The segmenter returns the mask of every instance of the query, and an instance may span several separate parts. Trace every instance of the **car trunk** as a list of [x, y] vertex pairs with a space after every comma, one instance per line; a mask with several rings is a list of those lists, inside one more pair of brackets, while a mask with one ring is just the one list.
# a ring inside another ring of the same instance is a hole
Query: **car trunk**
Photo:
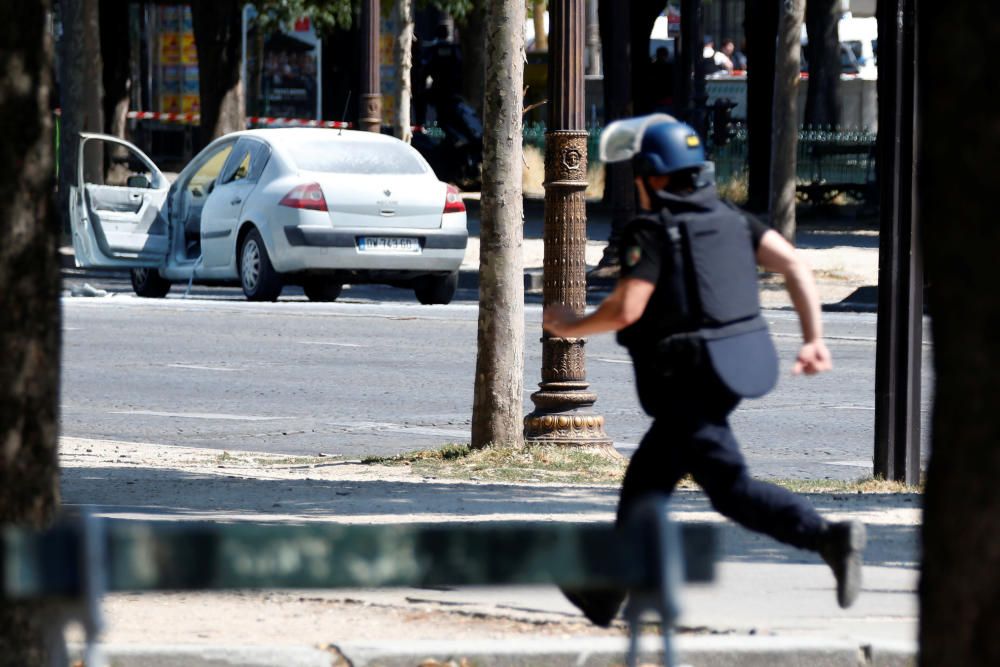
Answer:
[[438, 229], [441, 224], [446, 195], [446, 185], [424, 175], [354, 175], [313, 173], [306, 177], [315, 177], [323, 190], [332, 224], [336, 227], [389, 228], [398, 227], [418, 229]]

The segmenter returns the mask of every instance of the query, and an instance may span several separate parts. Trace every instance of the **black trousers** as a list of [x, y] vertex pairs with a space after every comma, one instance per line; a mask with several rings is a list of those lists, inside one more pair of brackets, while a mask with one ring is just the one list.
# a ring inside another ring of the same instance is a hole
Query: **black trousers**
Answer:
[[640, 497], [651, 492], [672, 493], [677, 483], [687, 474], [691, 474], [707, 495], [717, 511], [743, 526], [799, 548], [816, 551], [826, 523], [812, 507], [797, 495], [775, 485], [752, 479], [728, 421], [728, 416], [741, 400], [724, 386], [711, 368], [699, 364], [685, 372], [667, 377], [652, 375], [649, 366], [637, 366], [640, 399], [655, 421], [643, 438], [627, 469], [622, 487], [618, 511], [618, 524], [625, 522], [631, 508]]

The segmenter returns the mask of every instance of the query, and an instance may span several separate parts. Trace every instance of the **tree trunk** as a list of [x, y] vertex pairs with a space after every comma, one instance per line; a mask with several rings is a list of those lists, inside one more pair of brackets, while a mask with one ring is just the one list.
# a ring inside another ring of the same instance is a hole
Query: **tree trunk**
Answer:
[[[931, 453], [924, 504], [923, 557], [920, 587], [921, 617], [919, 635], [920, 665], [1000, 665], [1000, 480], [1000, 376], [993, 370], [1000, 365], [1000, 350], [995, 340], [1000, 302], [995, 286], [996, 249], [1000, 243], [1000, 227], [996, 223], [995, 170], [988, 167], [1000, 160], [1000, 136], [996, 131], [996, 109], [982, 101], [982, 84], [992, 79], [992, 62], [968, 59], [969, 44], [1000, 35], [1000, 4], [975, 0], [957, 0], [948, 3], [902, 2], [910, 10], [916, 5], [918, 84], [918, 208], [923, 231], [929, 307], [931, 312], [935, 380]], [[958, 118], [962, 129], [959, 138], [942, 129], [954, 127]], [[948, 40], [930, 40], [931, 34], [950, 35]]]
[[547, 3], [546, 0], [531, 0], [533, 15], [533, 24], [535, 37], [533, 51], [548, 51], [548, 35], [547, 28], [545, 24], [545, 16]]
[[796, 180], [798, 126], [797, 100], [800, 77], [801, 46], [800, 39], [804, 12], [805, 0], [788, 0], [782, 4], [779, 24], [777, 50], [775, 65], [775, 84], [773, 108], [773, 139], [771, 173], [771, 193], [769, 207], [771, 226], [790, 241], [794, 240], [795, 228]]
[[201, 118], [198, 134], [199, 140], [195, 150], [199, 150], [216, 138], [246, 128], [244, 92], [241, 76], [242, 38], [242, 3], [238, 0], [214, 0], [210, 2], [194, 2], [191, 6], [195, 40], [198, 52], [200, 107]]
[[488, 37], [486, 33], [486, 13], [494, 11], [492, 0], [473, 0], [473, 7], [465, 16], [460, 26], [460, 41], [462, 56], [462, 89], [465, 100], [480, 114], [484, 108], [484, 81], [486, 77], [486, 44]]
[[747, 77], [748, 171], [748, 193], [747, 210], [757, 213], [767, 212], [770, 195], [772, 119], [772, 107], [774, 99], [776, 45], [779, 10], [779, 3], [773, 0], [766, 2], [750, 2], [746, 3], [747, 47], [748, 70]]
[[[248, 60], [252, 60], [253, 66], [247, 63], [248, 81], [244, 83], [247, 87], [248, 106], [250, 116], [269, 116], [269, 109], [263, 98], [263, 75], [265, 55], [265, 36], [263, 28], [259, 23], [248, 44]], [[325, 114], [322, 118], [329, 118]]]
[[484, 150], [480, 234], [480, 304], [478, 330], [478, 344], [472, 424], [472, 447], [481, 448], [491, 444], [521, 446], [523, 442], [524, 303], [523, 266], [522, 132], [525, 4], [522, 0], [496, 0], [489, 3], [486, 48], [487, 63]]
[[[51, 83], [52, 47], [46, 25], [49, 2], [0, 3], [0, 73], [0, 126], [17, 130], [6, 135], [0, 161], [0, 285], [0, 459], [0, 523], [43, 527], [52, 517], [58, 502], [57, 451], [59, 364], [61, 323], [59, 305], [60, 283], [57, 253], [60, 226], [50, 213], [53, 181], [52, 125], [49, 100]], [[46, 659], [43, 641], [45, 615], [28, 605], [4, 603], [0, 605], [0, 666], [41, 665]]]
[[393, 10], [397, 12], [398, 33], [395, 46], [395, 55], [397, 66], [397, 78], [398, 102], [396, 118], [396, 136], [409, 144], [412, 139], [412, 116], [411, 112], [412, 92], [412, 84], [411, 80], [414, 30], [413, 0], [397, 0]]
[[[62, 220], [62, 230], [69, 232], [69, 186], [75, 182], [78, 168], [79, 132], [104, 132], [102, 105], [102, 68], [99, 38], [99, 21], [98, 0], [60, 0], [61, 21], [64, 29], [60, 42], [60, 106], [62, 110], [60, 136], [59, 176], [57, 210]], [[97, 179], [99, 174], [91, 174]]]
[[127, 115], [129, 109], [132, 80], [130, 37], [129, 3], [122, 0], [100, 0], [99, 11], [101, 61], [103, 65], [103, 96], [104, 132], [118, 137], [125, 138]]
[[805, 124], [809, 126], [827, 126], [834, 128], [839, 127], [840, 117], [839, 87], [841, 67], [838, 28], [841, 0], [811, 0], [806, 4], [805, 15], [808, 38], [806, 53], [809, 77], [805, 113]]

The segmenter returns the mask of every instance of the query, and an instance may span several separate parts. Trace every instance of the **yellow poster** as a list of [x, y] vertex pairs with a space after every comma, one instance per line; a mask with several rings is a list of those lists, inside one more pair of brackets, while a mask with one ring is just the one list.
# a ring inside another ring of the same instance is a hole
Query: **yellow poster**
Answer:
[[380, 63], [394, 63], [394, 36], [390, 34], [382, 34], [380, 37]]
[[160, 111], [164, 113], [181, 113], [181, 99], [180, 95], [172, 94], [165, 94], [161, 96]]
[[382, 115], [384, 124], [391, 125], [395, 123], [396, 107], [396, 97], [392, 95], [382, 95]]
[[180, 41], [180, 37], [179, 33], [173, 32], [165, 32], [160, 34], [160, 64], [178, 64], [181, 58]]
[[186, 32], [181, 35], [180, 50], [180, 58], [182, 63], [187, 64], [197, 64], [198, 60], [194, 34], [191, 32]]
[[199, 95], [194, 95], [186, 94], [182, 96], [182, 113], [200, 113], [200, 99]]

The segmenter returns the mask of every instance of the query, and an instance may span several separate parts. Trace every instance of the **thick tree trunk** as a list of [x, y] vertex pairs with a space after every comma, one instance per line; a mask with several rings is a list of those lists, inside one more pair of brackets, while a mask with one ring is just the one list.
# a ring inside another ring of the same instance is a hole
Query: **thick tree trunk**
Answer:
[[805, 4], [805, 0], [789, 0], [782, 4], [779, 26], [775, 73], [771, 176], [771, 193], [769, 207], [771, 225], [791, 242], [794, 238], [795, 228], [796, 178], [798, 131], [798, 87], [800, 80], [801, 45], [800, 40]]
[[[248, 102], [247, 108], [250, 116], [268, 116], [269, 110], [264, 106], [263, 93], [263, 74], [265, 54], [265, 36], [263, 28], [258, 25], [252, 36], [248, 36], [248, 61], [252, 59], [253, 67], [247, 62], [247, 72], [248, 80], [245, 84], [247, 92]], [[329, 118], [325, 114], [322, 118]]]
[[772, 107], [774, 100], [774, 79], [779, 2], [772, 0], [767, 2], [747, 2], [746, 10], [748, 72], [747, 76], [748, 170], [748, 200], [745, 208], [756, 213], [767, 212], [770, 195], [772, 115]]
[[116, 136], [124, 138], [130, 101], [131, 81], [129, 2], [122, 0], [100, 0], [100, 41], [101, 61], [103, 65], [103, 96], [104, 132]]
[[[45, 25], [49, 2], [0, 3], [0, 93], [0, 126], [11, 129], [0, 146], [0, 309], [0, 524], [45, 525], [51, 518], [58, 502], [57, 449], [59, 365], [61, 324], [59, 305], [60, 283], [57, 253], [59, 226], [51, 207], [53, 181], [52, 126], [49, 101], [52, 45]], [[0, 603], [0, 666], [44, 665], [43, 626], [45, 616], [28, 606]]]
[[242, 2], [238, 0], [214, 0], [210, 2], [194, 2], [191, 6], [195, 39], [198, 52], [201, 117], [197, 150], [223, 135], [246, 128], [244, 91], [241, 77], [242, 35]]
[[805, 124], [812, 126], [827, 126], [834, 128], [839, 127], [840, 117], [839, 87], [841, 66], [838, 30], [838, 22], [840, 14], [841, 0], [808, 0], [805, 11], [805, 19], [809, 41], [806, 48], [806, 57], [809, 77], [805, 113]]
[[479, 449], [490, 444], [519, 446], [523, 444], [524, 298], [523, 267], [522, 131], [525, 5], [522, 0], [497, 0], [489, 4], [486, 45], [487, 67], [485, 106], [484, 165], [482, 182], [480, 269], [480, 303], [471, 446]]
[[465, 100], [478, 112], [484, 112], [484, 83], [486, 72], [487, 13], [494, 11], [492, 0], [474, 0], [472, 9], [467, 13], [460, 26], [459, 40], [462, 53], [462, 89]]
[[414, 21], [412, 0], [397, 0], [394, 7], [397, 17], [398, 32], [395, 47], [395, 51], [397, 78], [398, 102], [396, 118], [396, 136], [409, 144], [412, 139], [412, 116], [411, 112], [412, 94], [412, 87], [411, 76], [413, 60]]
[[[104, 132], [102, 104], [102, 68], [99, 38], [99, 21], [98, 0], [60, 0], [61, 19], [64, 29], [60, 42], [60, 106], [62, 110], [60, 138], [59, 175], [57, 209], [64, 231], [69, 231], [69, 186], [76, 181], [78, 166], [79, 132]], [[100, 178], [95, 172], [91, 177]]]
[[[991, 35], [1000, 39], [1000, 4], [976, 0], [957, 0], [947, 3], [904, 3], [916, 7], [918, 82], [918, 208], [923, 229], [929, 307], [932, 321], [935, 386], [932, 426], [932, 452], [927, 476], [922, 543], [924, 553], [921, 578], [920, 665], [1000, 665], [1000, 452], [1000, 377], [995, 370], [1000, 364], [1000, 347], [996, 343], [1000, 298], [996, 289], [996, 249], [1000, 243], [1000, 227], [996, 223], [995, 170], [986, 166], [1000, 161], [1000, 145], [995, 108], [982, 102], [983, 83], [992, 80], [992, 63], [968, 59], [970, 42], [995, 43]], [[941, 129], [955, 126], [960, 118], [960, 138]], [[947, 40], [931, 40], [932, 34], [949, 35]]]

